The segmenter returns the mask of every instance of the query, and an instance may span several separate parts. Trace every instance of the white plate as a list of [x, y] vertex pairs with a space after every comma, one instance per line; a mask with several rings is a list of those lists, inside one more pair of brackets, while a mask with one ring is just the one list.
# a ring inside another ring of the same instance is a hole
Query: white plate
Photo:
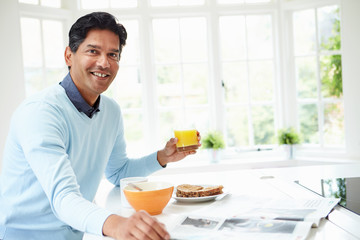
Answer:
[[[223, 193], [215, 195], [202, 197], [177, 197], [176, 194], [176, 188], [173, 195], [173, 198], [179, 202], [204, 202], [214, 200], [218, 197], [221, 197], [222, 199], [222, 196], [227, 195], [226, 190], [225, 192], [223, 188]], [[210, 185], [198, 184], [201, 186], [205, 187], [212, 186]]]

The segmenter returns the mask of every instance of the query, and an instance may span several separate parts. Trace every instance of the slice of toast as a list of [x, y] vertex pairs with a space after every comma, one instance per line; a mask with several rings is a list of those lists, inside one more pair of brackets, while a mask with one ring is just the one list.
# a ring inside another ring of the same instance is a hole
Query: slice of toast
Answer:
[[197, 185], [186, 184], [182, 184], [182, 185], [177, 186], [177, 190], [176, 195], [178, 197], [202, 197], [216, 195], [223, 193], [222, 188], [223, 190], [223, 186], [221, 185], [206, 187], [201, 186]]

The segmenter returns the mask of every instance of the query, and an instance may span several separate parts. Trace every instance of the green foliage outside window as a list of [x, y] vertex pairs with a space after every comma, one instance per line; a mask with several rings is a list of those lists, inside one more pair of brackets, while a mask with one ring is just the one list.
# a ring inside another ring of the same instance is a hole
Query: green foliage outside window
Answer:
[[278, 143], [281, 145], [287, 144], [290, 145], [299, 144], [301, 141], [300, 136], [294, 128], [288, 128], [286, 129], [280, 129], [278, 132]]
[[[337, 97], [341, 97], [343, 92], [342, 83], [342, 70], [341, 55], [331, 55], [328, 60], [323, 62], [324, 65], [322, 67], [325, 73], [322, 77], [322, 88], [331, 96]], [[327, 42], [323, 42], [321, 45], [322, 48], [330, 51], [333, 50], [340, 50], [341, 48], [340, 24], [340, 19], [335, 17], [334, 23], [332, 29], [333, 35], [329, 38]], [[334, 13], [334, 15], [339, 16], [339, 8], [337, 8]]]
[[205, 149], [214, 149], [216, 150], [225, 148], [225, 145], [222, 134], [220, 132], [214, 131], [210, 131], [203, 137], [201, 142], [202, 144], [202, 148]]

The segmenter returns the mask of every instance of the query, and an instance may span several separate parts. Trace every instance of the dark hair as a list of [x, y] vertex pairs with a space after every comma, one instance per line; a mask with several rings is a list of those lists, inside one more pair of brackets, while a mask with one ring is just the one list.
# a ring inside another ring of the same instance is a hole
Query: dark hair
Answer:
[[73, 24], [69, 32], [69, 46], [71, 51], [75, 53], [78, 49], [79, 45], [83, 42], [86, 37], [88, 32], [93, 29], [99, 29], [103, 30], [104, 29], [109, 30], [115, 33], [119, 38], [120, 44], [119, 49], [121, 53], [123, 47], [126, 44], [127, 34], [126, 30], [122, 24], [118, 23], [116, 18], [112, 15], [106, 12], [95, 12], [88, 14], [81, 17]]

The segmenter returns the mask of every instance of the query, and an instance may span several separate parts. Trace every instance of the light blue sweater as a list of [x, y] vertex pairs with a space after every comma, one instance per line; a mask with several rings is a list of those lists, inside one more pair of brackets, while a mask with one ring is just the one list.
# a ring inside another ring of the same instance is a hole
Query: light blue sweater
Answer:
[[0, 176], [0, 239], [53, 239], [81, 239], [84, 231], [102, 236], [102, 226], [107, 217], [112, 213], [95, 205], [92, 202], [104, 172], [108, 180], [118, 186], [121, 178], [132, 176], [145, 176], [157, 170], [162, 169], [158, 162], [156, 153], [137, 159], [129, 159], [126, 154], [123, 124], [120, 108], [115, 102], [105, 96], [101, 96], [100, 111], [94, 115], [92, 119], [77, 110], [67, 96], [63, 87], [57, 85], [47, 89], [23, 102], [13, 115], [3, 158], [3, 170]]

